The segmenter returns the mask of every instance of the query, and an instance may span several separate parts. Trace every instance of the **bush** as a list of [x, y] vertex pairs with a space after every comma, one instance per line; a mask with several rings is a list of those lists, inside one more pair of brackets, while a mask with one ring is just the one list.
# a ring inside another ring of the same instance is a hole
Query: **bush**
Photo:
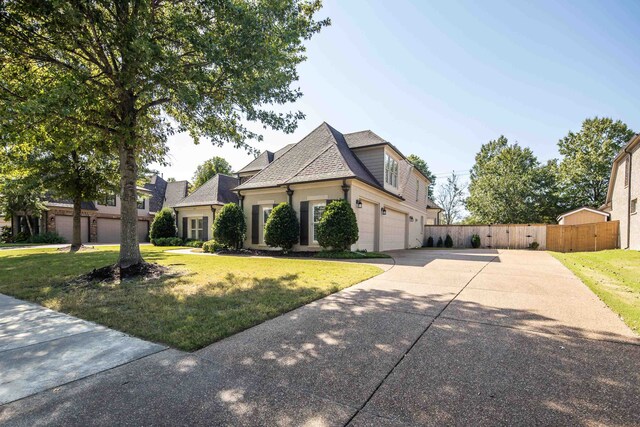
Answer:
[[444, 246], [442, 237], [439, 237], [438, 241], [437, 242], [436, 246], [440, 248]]
[[167, 237], [163, 238], [158, 238], [154, 239], [153, 244], [156, 246], [183, 246], [184, 244], [183, 240], [181, 238], [177, 237]]
[[317, 235], [318, 243], [325, 248], [330, 248], [334, 250], [346, 250], [358, 240], [358, 235], [359, 231], [355, 214], [349, 203], [344, 200], [335, 200], [327, 205], [318, 226]]
[[481, 244], [480, 236], [477, 234], [473, 234], [471, 237], [471, 244], [473, 248], [479, 248]]
[[243, 212], [239, 205], [233, 203], [229, 203], [224, 205], [216, 217], [213, 223], [213, 234], [214, 240], [225, 247], [229, 248], [240, 249], [245, 238], [247, 227]]
[[203, 251], [209, 253], [213, 253], [223, 249], [223, 246], [218, 243], [214, 240], [213, 239], [203, 243], [202, 247]]
[[285, 253], [289, 251], [299, 240], [299, 222], [297, 218], [296, 213], [289, 203], [281, 203], [273, 209], [265, 225], [264, 234], [265, 243], [269, 246], [282, 248]]
[[58, 244], [67, 243], [66, 239], [54, 232], [47, 232], [32, 236], [26, 239], [26, 243], [33, 243], [54, 244]]
[[12, 241], [12, 228], [9, 226], [4, 226], [1, 228], [0, 239], [0, 243], [11, 243]]
[[150, 241], [155, 244], [155, 240], [161, 238], [172, 238], [177, 236], [177, 229], [174, 215], [172, 210], [168, 208], [164, 208], [155, 214], [155, 216], [150, 228]]
[[447, 248], [452, 248], [453, 246], [453, 241], [450, 235], [448, 234], [447, 234], [444, 242], [444, 246]]
[[205, 242], [200, 240], [195, 240], [189, 239], [184, 242], [184, 246], [186, 246], [196, 248], [202, 248], [202, 247]]
[[434, 245], [434, 241], [432, 236], [429, 236], [426, 243], [425, 247], [433, 247]]
[[534, 241], [529, 245], [529, 249], [533, 250], [537, 250], [539, 246], [539, 243], [535, 241]]

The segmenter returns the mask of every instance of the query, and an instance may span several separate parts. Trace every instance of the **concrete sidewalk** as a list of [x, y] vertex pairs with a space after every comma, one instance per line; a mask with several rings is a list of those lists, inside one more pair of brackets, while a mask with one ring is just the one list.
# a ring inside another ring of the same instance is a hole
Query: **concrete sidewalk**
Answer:
[[434, 425], [449, 424], [640, 425], [640, 339], [559, 262], [544, 252], [480, 250], [413, 250], [394, 253], [396, 265], [379, 276], [257, 326], [191, 354], [167, 350], [0, 407], [0, 423], [11, 425], [141, 425]]

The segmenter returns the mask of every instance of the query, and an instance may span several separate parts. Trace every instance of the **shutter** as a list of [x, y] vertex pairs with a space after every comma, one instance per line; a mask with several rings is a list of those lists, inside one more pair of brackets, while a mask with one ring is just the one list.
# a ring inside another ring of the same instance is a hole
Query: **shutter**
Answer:
[[183, 228], [182, 233], [182, 237], [185, 241], [188, 237], [188, 219], [187, 217], [183, 217], [182, 224], [182, 228]]
[[259, 205], [252, 205], [251, 229], [252, 240], [252, 244], [259, 244]]
[[301, 201], [300, 204], [300, 245], [304, 245], [309, 246], [309, 201]]
[[202, 218], [203, 222], [203, 228], [202, 235], [203, 239], [201, 240], [207, 241], [209, 240], [208, 235], [208, 227], [209, 229], [208, 222], [208, 216], [205, 216]]

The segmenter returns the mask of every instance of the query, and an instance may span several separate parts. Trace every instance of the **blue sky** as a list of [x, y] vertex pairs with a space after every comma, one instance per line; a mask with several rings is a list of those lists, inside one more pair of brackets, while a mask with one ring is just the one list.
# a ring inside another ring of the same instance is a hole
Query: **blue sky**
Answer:
[[[302, 110], [307, 116], [293, 135], [264, 131], [265, 141], [254, 146], [274, 150], [288, 143], [296, 142], [324, 120], [344, 133], [369, 129], [395, 144], [406, 155], [414, 153], [423, 157], [437, 175], [468, 170], [473, 164], [475, 154], [482, 144], [503, 134], [512, 141], [531, 147], [541, 161], [558, 156], [555, 143], [570, 130], [578, 130], [583, 119], [594, 116], [608, 116], [625, 121], [633, 130], [640, 130], [640, 2], [538, 1], [470, 1], [466, 2], [326, 0], [318, 17], [330, 16], [332, 24], [308, 42], [308, 61], [299, 67], [300, 79], [298, 83], [305, 96], [290, 108]], [[186, 135], [176, 135], [169, 140], [171, 166], [159, 168], [166, 178], [190, 179], [197, 165], [215, 155], [224, 156], [236, 169], [245, 165], [252, 157], [231, 147], [216, 147], [205, 141], [196, 147]]]

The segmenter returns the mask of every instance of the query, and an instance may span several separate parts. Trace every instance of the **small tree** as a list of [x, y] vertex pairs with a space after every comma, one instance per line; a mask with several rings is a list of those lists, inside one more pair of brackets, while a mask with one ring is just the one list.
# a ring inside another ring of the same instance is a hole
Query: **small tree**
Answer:
[[346, 250], [357, 241], [359, 232], [355, 213], [347, 201], [343, 200], [336, 200], [327, 205], [318, 226], [318, 242], [322, 247], [337, 250]]
[[448, 234], [447, 234], [444, 242], [444, 246], [447, 248], [452, 248], [453, 246], [453, 241], [450, 235]]
[[264, 236], [265, 243], [272, 247], [281, 247], [286, 254], [299, 240], [299, 222], [293, 208], [287, 203], [281, 203], [273, 209], [265, 225]]
[[439, 237], [437, 242], [436, 246], [440, 248], [443, 247], [443, 241], [442, 237]]
[[212, 225], [214, 240], [224, 246], [229, 248], [240, 249], [245, 238], [247, 229], [243, 211], [240, 206], [234, 203], [225, 204], [217, 215]]
[[156, 213], [150, 229], [150, 241], [155, 244], [155, 240], [161, 238], [169, 238], [176, 237], [177, 232], [174, 214], [170, 208], [164, 208]]
[[471, 244], [473, 248], [479, 248], [481, 244], [481, 240], [479, 235], [477, 234], [473, 234], [471, 237]]
[[429, 236], [426, 243], [426, 247], [433, 247], [434, 245], [434, 241], [432, 236]]

